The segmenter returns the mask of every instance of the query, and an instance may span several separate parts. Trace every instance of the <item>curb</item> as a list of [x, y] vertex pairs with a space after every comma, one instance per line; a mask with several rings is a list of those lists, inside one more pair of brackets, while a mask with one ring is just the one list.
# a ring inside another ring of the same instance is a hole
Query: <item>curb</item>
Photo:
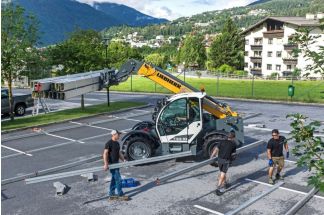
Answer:
[[[324, 107], [324, 103], [312, 103], [294, 102], [289, 102], [274, 100], [265, 100], [259, 99], [261, 100], [255, 99], [237, 98], [224, 97], [220, 97], [212, 96], [213, 97], [221, 100], [238, 101], [250, 102], [265, 103], [279, 104], [292, 105], [309, 106], [313, 106]], [[173, 95], [175, 94], [155, 93], [139, 92], [135, 92], [117, 91], [110, 91], [111, 93], [122, 94], [133, 94], [152, 95], [161, 95], [168, 96]], [[106, 92], [99, 91], [95, 91], [100, 93], [104, 93]]]
[[78, 119], [84, 119], [91, 118], [97, 116], [99, 116], [107, 114], [115, 114], [124, 112], [136, 109], [141, 109], [153, 106], [149, 104], [147, 104], [145, 105], [135, 107], [127, 108], [115, 111], [109, 112], [105, 112], [88, 116], [86, 116], [78, 118], [66, 120], [59, 121], [46, 124], [40, 124], [26, 127], [22, 128], [12, 129], [4, 131], [1, 131], [1, 134], [6, 134], [18, 131], [21, 131], [37, 127], [41, 126], [56, 125], [56, 124], [68, 122], [72, 120]]

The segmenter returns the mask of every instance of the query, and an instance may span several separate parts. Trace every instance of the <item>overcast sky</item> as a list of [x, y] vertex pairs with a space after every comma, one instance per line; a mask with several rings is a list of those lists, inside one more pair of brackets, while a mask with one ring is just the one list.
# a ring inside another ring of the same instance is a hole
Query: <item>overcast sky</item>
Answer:
[[171, 20], [184, 16], [191, 16], [191, 15], [209, 11], [222, 9], [234, 7], [244, 6], [256, 0], [77, 0], [77, 1], [90, 4], [94, 2], [110, 2], [122, 4], [132, 7], [145, 14], [155, 17], [161, 18], [165, 18]]

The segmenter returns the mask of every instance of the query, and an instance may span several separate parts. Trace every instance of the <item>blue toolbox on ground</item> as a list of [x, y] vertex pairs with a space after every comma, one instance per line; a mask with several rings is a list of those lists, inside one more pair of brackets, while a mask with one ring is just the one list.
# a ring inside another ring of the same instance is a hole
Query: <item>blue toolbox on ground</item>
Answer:
[[139, 181], [135, 180], [137, 179], [132, 178], [128, 178], [126, 179], [122, 179], [122, 187], [124, 188], [131, 187], [135, 187], [139, 185], [140, 185]]

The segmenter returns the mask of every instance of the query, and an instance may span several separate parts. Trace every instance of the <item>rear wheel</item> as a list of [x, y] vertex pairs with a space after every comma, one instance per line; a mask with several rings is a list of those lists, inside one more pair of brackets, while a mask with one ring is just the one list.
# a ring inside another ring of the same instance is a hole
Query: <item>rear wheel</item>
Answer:
[[126, 150], [125, 154], [126, 154], [128, 160], [138, 160], [147, 158], [152, 157], [152, 151], [153, 151], [148, 139], [142, 136], [132, 136], [134, 137], [130, 137], [125, 143], [126, 143]]

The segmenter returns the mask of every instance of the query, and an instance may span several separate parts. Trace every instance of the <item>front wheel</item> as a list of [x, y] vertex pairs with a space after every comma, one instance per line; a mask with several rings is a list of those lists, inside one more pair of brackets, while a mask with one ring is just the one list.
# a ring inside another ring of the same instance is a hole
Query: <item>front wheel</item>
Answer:
[[15, 108], [15, 114], [18, 116], [23, 116], [25, 113], [26, 109], [24, 105], [22, 104], [18, 104]]
[[136, 137], [130, 137], [126, 144], [126, 155], [128, 160], [136, 160], [145, 159], [151, 157], [152, 157], [152, 148], [150, 144], [148, 139], [144, 137], [138, 136], [134, 136]]

